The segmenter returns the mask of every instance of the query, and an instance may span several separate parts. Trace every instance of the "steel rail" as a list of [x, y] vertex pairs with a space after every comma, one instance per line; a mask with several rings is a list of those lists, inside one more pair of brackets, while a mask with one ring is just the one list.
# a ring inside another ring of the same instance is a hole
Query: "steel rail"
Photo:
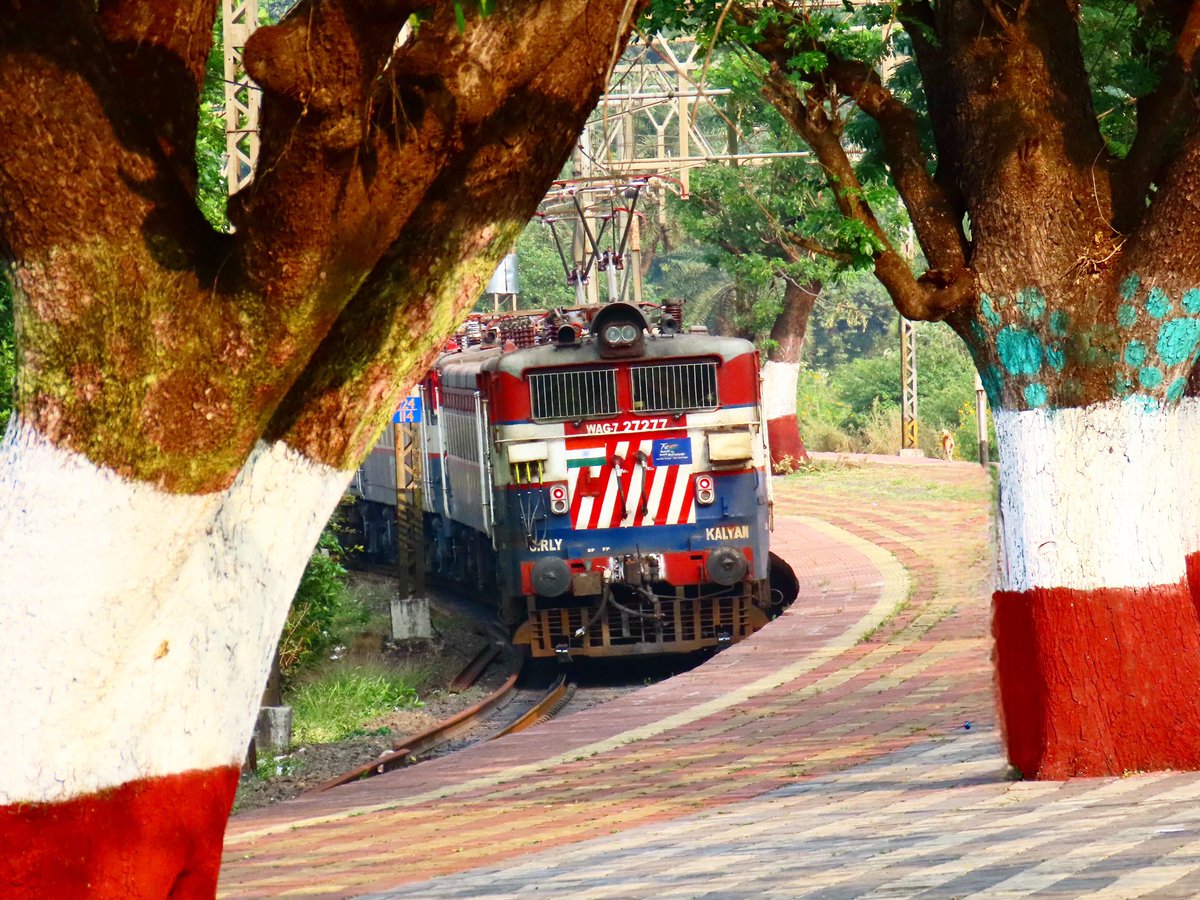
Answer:
[[477, 726], [483, 716], [507, 702], [515, 691], [519, 672], [514, 672], [497, 691], [470, 707], [424, 731], [394, 742], [395, 751], [340, 775], [312, 789], [311, 793], [322, 792], [338, 786], [396, 769], [406, 764], [411, 757], [434, 748]]
[[520, 732], [550, 719], [569, 701], [575, 690], [575, 684], [567, 682], [566, 675], [561, 674], [542, 699], [529, 710], [486, 739], [490, 741], [509, 734]]
[[450, 693], [460, 693], [472, 687], [483, 672], [494, 658], [500, 654], [501, 645], [493, 641], [485, 645], [458, 675], [451, 681], [448, 689]]

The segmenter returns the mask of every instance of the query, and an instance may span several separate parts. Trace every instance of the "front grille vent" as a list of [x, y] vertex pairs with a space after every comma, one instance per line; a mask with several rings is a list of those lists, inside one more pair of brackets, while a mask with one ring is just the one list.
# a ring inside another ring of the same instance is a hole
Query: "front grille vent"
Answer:
[[537, 420], [573, 420], [612, 416], [618, 412], [615, 368], [603, 369], [577, 369], [529, 374], [533, 418]]
[[718, 407], [716, 362], [689, 362], [634, 367], [630, 370], [634, 411], [642, 413], [659, 412], [682, 412], [714, 409]]

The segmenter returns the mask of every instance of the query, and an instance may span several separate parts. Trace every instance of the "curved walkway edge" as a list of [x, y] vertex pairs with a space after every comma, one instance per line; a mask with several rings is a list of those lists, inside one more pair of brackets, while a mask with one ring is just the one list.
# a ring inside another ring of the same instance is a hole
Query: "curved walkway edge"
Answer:
[[[857, 766], [950, 734], [972, 721], [976, 736], [992, 727], [986, 580], [990, 558], [987, 478], [976, 469], [927, 467], [903, 472], [904, 490], [932, 483], [932, 497], [883, 496], [840, 478], [828, 483], [797, 478], [778, 481], [775, 550], [793, 565], [801, 582], [801, 599], [768, 627], [688, 673], [527, 732], [329, 792], [235, 817], [227, 835], [220, 894], [231, 897], [306, 896], [346, 897], [389, 891], [422, 896], [430, 878], [453, 876], [440, 890], [492, 891], [469, 874], [552, 859], [613, 835], [656, 833], [699, 814], [730, 815], [772, 792], [834, 782]], [[993, 746], [987, 757], [997, 779], [1004, 765]], [[598, 881], [582, 889], [599, 897]], [[625, 882], [624, 896], [642, 894]]]

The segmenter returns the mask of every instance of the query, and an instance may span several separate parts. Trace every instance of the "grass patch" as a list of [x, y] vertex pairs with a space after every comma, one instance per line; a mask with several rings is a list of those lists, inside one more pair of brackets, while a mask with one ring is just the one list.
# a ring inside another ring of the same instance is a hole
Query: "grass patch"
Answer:
[[353, 735], [365, 733], [363, 724], [395, 710], [421, 707], [416, 689], [422, 680], [418, 673], [373, 664], [329, 665], [294, 687], [287, 699], [293, 710], [293, 738], [296, 743], [328, 743], [342, 740]]
[[831, 462], [814, 462], [803, 465], [784, 479], [784, 483], [798, 486], [827, 488], [832, 491], [874, 499], [890, 499], [915, 502], [934, 501], [988, 502], [992, 491], [991, 483], [941, 480], [936, 467], [896, 466], [837, 461]]

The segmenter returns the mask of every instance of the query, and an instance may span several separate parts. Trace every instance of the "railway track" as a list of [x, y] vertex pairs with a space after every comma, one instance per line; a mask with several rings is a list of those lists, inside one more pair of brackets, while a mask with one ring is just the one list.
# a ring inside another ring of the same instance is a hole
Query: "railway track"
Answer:
[[[320, 792], [412, 764], [463, 736], [482, 730], [487, 733], [483, 738], [467, 741], [466, 745], [488, 741], [532, 727], [552, 718], [562, 710], [574, 694], [575, 685], [568, 681], [565, 674], [559, 676], [548, 689], [541, 691], [518, 688], [520, 671], [516, 671], [493, 693], [476, 704], [426, 730], [397, 740], [393, 751], [368, 763], [344, 773], [314, 788], [312, 792]], [[497, 728], [488, 724], [495, 714], [511, 704], [526, 708]], [[478, 656], [454, 681], [462, 683], [469, 672], [480, 665]], [[530, 695], [529, 702], [521, 702], [517, 699], [522, 693]]]
[[[522, 687], [520, 665], [490, 696], [425, 730], [392, 741], [392, 750], [308, 790], [315, 793], [367, 778], [531, 728], [561, 714], [598, 705], [677, 671], [678, 658], [661, 661], [658, 669], [649, 661], [640, 661], [639, 679], [631, 684], [625, 676], [629, 671], [621, 665], [621, 674], [597, 674], [609, 661], [583, 661], [572, 667], [586, 685], [576, 692], [577, 685], [560, 671], [548, 687]], [[471, 597], [440, 583], [431, 592], [431, 601], [447, 615], [471, 621], [491, 639], [449, 684], [449, 693], [459, 693], [470, 688], [497, 657], [506, 656], [507, 634], [490, 612]], [[543, 680], [549, 678], [544, 662], [538, 669]]]

